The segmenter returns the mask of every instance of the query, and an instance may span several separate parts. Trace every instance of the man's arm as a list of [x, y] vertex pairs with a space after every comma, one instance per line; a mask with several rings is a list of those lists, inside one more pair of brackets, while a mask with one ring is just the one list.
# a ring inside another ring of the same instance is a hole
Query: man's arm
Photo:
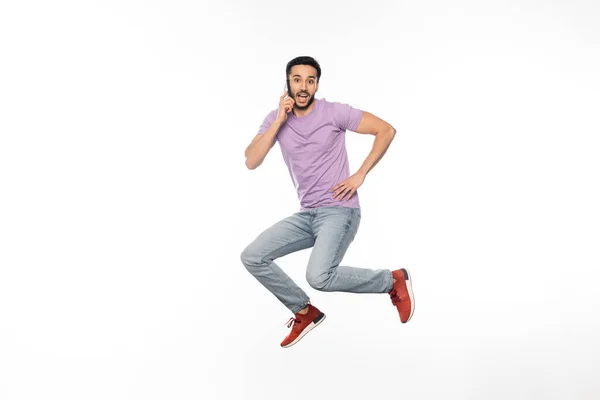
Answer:
[[[295, 101], [290, 97], [288, 97], [287, 90], [281, 95], [278, 110], [271, 113], [266, 117], [261, 126], [258, 134], [254, 138], [245, 151], [246, 163], [247, 168], [254, 169], [261, 165], [269, 151], [274, 146], [276, 137], [283, 124], [287, 121], [288, 115], [292, 111]], [[268, 125], [269, 127], [264, 133], [260, 133]]]
[[262, 134], [257, 134], [245, 150], [245, 155], [246, 159], [245, 163], [248, 169], [252, 170], [255, 169], [262, 164], [266, 156], [275, 143], [275, 138], [278, 132], [281, 127], [282, 123], [278, 121], [274, 121], [269, 128], [269, 129]]
[[378, 163], [386, 152], [395, 136], [396, 131], [394, 127], [385, 121], [368, 112], [364, 111], [360, 122], [355, 132], [362, 134], [370, 134], [375, 136], [373, 147], [371, 151], [357, 172], [365, 176], [371, 171], [374, 166]]
[[354, 131], [361, 134], [370, 134], [375, 136], [374, 144], [371, 151], [357, 172], [344, 181], [339, 183], [329, 190], [334, 193], [333, 197], [338, 200], [348, 200], [363, 183], [366, 176], [381, 159], [389, 147], [395, 135], [396, 131], [394, 127], [385, 121], [368, 112], [364, 111], [358, 126]]

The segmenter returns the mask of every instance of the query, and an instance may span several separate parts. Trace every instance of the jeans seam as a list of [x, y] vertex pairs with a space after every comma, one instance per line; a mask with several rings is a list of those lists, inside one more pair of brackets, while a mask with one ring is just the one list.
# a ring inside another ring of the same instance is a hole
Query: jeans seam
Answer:
[[[342, 245], [342, 244], [346, 238], [349, 231], [352, 219], [352, 218], [353, 217], [349, 216], [346, 222], [345, 229], [344, 233], [341, 239], [338, 243], [334, 257], [334, 260], [338, 258], [340, 249]], [[341, 264], [341, 259], [340, 262]]]

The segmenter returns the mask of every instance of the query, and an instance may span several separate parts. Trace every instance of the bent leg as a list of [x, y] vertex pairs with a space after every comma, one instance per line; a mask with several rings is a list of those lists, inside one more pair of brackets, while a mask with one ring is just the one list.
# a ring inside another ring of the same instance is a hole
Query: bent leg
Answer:
[[306, 307], [309, 302], [309, 298], [305, 292], [293, 282], [291, 278], [276, 264], [274, 260], [290, 253], [312, 247], [314, 243], [314, 237], [309, 222], [311, 216], [307, 213], [298, 212], [274, 224], [263, 232], [245, 248], [241, 255], [241, 261], [250, 273], [294, 314]]
[[325, 207], [318, 210], [313, 222], [313, 229], [316, 239], [309, 261], [306, 278], [311, 287], [324, 291], [333, 291], [359, 293], [387, 293], [393, 288], [393, 278], [390, 270], [360, 268], [348, 266], [341, 266], [340, 264], [349, 246], [354, 239], [360, 224], [361, 214], [360, 209], [340, 207]]

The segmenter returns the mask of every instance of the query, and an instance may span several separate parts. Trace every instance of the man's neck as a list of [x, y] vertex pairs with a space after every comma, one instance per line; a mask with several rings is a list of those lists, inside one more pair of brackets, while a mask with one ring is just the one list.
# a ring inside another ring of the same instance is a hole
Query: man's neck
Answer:
[[314, 108], [316, 99], [315, 100], [307, 109], [301, 110], [299, 110], [295, 108], [293, 110], [295, 116], [299, 117], [303, 117], [309, 114], [313, 109]]

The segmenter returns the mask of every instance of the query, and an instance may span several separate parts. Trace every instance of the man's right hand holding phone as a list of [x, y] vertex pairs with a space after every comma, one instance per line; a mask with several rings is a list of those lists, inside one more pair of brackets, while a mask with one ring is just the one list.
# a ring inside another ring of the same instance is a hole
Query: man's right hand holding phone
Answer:
[[293, 106], [295, 102], [291, 97], [288, 97], [287, 89], [280, 98], [279, 108], [277, 116], [276, 121], [280, 123], [287, 121], [288, 115], [293, 109]]

